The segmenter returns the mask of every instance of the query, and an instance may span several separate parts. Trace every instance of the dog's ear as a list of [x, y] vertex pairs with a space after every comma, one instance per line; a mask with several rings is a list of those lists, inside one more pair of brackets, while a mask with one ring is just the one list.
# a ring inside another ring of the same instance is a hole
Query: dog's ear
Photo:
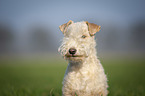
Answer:
[[66, 23], [59, 26], [59, 28], [63, 33], [64, 35], [66, 31], [66, 30], [69, 25], [73, 23], [73, 21], [71, 20]]
[[86, 23], [88, 25], [88, 29], [91, 36], [94, 36], [96, 32], [99, 32], [101, 28], [101, 26], [91, 23], [90, 24], [87, 20]]

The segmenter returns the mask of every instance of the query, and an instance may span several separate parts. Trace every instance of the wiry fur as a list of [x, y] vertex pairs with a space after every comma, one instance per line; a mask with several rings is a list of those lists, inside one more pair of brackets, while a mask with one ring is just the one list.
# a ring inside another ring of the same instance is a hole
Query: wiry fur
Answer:
[[[99, 60], [97, 59], [95, 45], [96, 47], [96, 43], [94, 39], [94, 36], [90, 36], [88, 28], [88, 25], [83, 21], [84, 22], [79, 22], [70, 24], [67, 28], [65, 34], [64, 32], [64, 36], [62, 44], [59, 48], [60, 53], [66, 58], [69, 62], [64, 78], [63, 82], [63, 86], [62, 90], [63, 92], [63, 96], [107, 96], [108, 91], [107, 90], [108, 85], [107, 84], [107, 79], [102, 66]], [[76, 55], [77, 53], [78, 57], [67, 57], [66, 54], [68, 54], [68, 50], [71, 48], [73, 48], [77, 49]], [[86, 36], [86, 38], [82, 38], [82, 34]]]

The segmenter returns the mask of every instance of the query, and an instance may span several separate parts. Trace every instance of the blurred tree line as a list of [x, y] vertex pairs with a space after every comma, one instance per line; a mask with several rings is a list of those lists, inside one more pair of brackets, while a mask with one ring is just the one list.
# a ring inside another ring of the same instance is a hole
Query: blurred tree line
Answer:
[[[101, 41], [97, 43], [102, 43], [99, 45], [103, 47], [99, 48], [102, 49], [104, 51], [120, 51], [120, 50], [124, 52], [136, 51], [137, 52], [145, 52], [145, 21], [143, 20], [141, 20], [134, 23], [130, 24], [128, 28], [126, 29], [124, 29], [120, 27], [115, 27], [110, 25], [104, 26], [103, 25], [102, 31], [103, 31], [97, 38]], [[27, 31], [26, 37], [28, 37], [29, 38], [24, 38], [25, 40], [26, 46], [23, 46], [24, 52], [28, 53], [47, 52], [55, 52], [57, 48], [56, 48], [55, 44], [58, 43], [54, 40], [55, 38], [55, 36], [53, 36], [53, 30], [49, 30], [52, 28], [48, 28], [44, 26], [40, 26], [39, 25], [35, 26], [30, 26]], [[18, 47], [19, 44], [16, 44], [18, 40], [17, 38], [18, 38], [16, 34], [11, 26], [7, 24], [0, 24], [0, 54], [19, 53], [19, 50], [21, 50], [21, 47]], [[24, 42], [20, 42], [18, 43], [22, 43]], [[125, 32], [122, 31], [127, 31]], [[106, 33], [103, 33], [104, 32]]]

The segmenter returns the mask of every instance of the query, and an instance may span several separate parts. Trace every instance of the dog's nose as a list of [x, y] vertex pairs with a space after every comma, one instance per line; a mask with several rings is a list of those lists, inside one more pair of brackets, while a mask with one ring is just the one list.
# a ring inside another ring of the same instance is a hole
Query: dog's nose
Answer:
[[75, 54], [77, 50], [73, 48], [70, 48], [69, 51], [69, 53], [73, 55], [74, 54]]

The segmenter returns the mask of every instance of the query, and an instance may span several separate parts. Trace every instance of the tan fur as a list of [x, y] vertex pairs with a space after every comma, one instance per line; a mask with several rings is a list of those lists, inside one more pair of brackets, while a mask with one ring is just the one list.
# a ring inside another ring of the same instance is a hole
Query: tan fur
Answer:
[[[84, 22], [75, 22], [77, 23], [72, 22], [67, 25], [67, 22], [65, 25], [61, 25], [63, 30], [60, 30], [64, 32], [64, 30], [65, 30], [65, 34], [61, 46], [59, 47], [59, 51], [69, 62], [64, 78], [63, 82], [63, 86], [62, 90], [63, 96], [107, 96], [108, 92], [107, 91], [108, 84], [107, 83], [107, 79], [102, 66], [96, 55], [97, 53], [95, 48], [96, 44], [95, 40], [93, 35], [100, 30], [100, 26], [99, 26], [95, 24], [83, 21]], [[74, 57], [68, 53], [70, 48], [75, 48], [77, 51]], [[66, 31], [65, 29], [63, 28], [66, 28]]]
[[64, 24], [59, 26], [60, 29], [63, 33], [64, 35], [66, 31], [68, 26], [72, 23], [74, 22], [71, 20], [70, 21]]
[[92, 36], [96, 34], [95, 33], [100, 31], [101, 27], [101, 26], [91, 23], [90, 24], [87, 20], [86, 23], [88, 26], [89, 31]]

